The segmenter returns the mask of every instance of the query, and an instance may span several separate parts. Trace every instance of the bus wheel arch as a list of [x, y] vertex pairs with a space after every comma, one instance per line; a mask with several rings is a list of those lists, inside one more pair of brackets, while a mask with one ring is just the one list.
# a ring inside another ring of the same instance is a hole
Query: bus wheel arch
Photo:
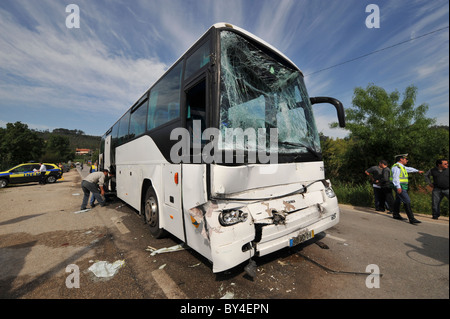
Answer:
[[160, 212], [158, 199], [156, 193], [150, 184], [145, 191], [145, 195], [143, 205], [143, 213], [145, 222], [149, 225], [150, 233], [156, 238], [161, 238], [166, 235], [166, 231], [160, 227]]

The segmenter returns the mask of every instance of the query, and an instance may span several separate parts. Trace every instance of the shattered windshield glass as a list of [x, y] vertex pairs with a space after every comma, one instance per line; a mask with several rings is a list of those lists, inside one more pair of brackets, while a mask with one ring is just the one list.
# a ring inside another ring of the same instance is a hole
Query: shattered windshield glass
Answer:
[[[270, 129], [276, 128], [278, 135], [278, 153], [292, 154], [305, 153], [311, 153], [316, 154], [321, 152], [319, 138], [309, 100], [301, 73], [279, 62], [274, 54], [267, 53], [237, 34], [229, 31], [221, 31], [221, 70], [220, 103], [220, 127], [222, 138], [221, 148], [226, 150], [243, 148], [247, 150], [257, 148], [251, 143], [257, 143], [258, 139], [247, 138], [247, 143], [243, 144], [231, 143], [225, 139], [226, 131], [232, 129], [241, 129], [246, 132], [254, 131], [272, 134]], [[263, 146], [257, 145], [259, 149], [263, 148], [269, 151], [270, 147], [268, 135]]]

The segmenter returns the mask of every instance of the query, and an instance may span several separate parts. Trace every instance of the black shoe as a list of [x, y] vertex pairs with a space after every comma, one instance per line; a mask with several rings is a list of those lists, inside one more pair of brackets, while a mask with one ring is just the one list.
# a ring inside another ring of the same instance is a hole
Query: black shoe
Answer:
[[437, 220], [438, 220], [438, 216], [433, 216], [432, 219]]
[[393, 217], [393, 219], [402, 220], [406, 220], [406, 218], [401, 217], [403, 216], [397, 215], [394, 214]]
[[418, 220], [414, 218], [415, 219], [410, 220], [410, 224], [418, 224], [422, 222]]

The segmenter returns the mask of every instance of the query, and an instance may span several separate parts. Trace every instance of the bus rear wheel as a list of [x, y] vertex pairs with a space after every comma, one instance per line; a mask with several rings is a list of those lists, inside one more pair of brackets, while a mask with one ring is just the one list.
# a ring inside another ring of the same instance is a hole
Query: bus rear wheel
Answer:
[[160, 238], [164, 237], [165, 233], [164, 229], [161, 229], [159, 223], [159, 209], [158, 200], [155, 191], [150, 186], [146, 193], [144, 205], [144, 217], [145, 221], [149, 226], [151, 234], [156, 238]]

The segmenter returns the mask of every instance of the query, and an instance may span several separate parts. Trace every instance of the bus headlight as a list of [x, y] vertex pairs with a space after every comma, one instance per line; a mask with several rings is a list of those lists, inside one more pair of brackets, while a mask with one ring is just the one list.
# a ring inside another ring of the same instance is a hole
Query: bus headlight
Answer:
[[325, 190], [325, 194], [330, 198], [332, 198], [336, 196], [335, 193], [331, 187], [326, 187]]
[[222, 226], [228, 226], [236, 224], [240, 222], [244, 222], [246, 221], [248, 217], [248, 213], [241, 211], [243, 210], [235, 209], [230, 209], [228, 210], [223, 210], [219, 215], [219, 221]]

